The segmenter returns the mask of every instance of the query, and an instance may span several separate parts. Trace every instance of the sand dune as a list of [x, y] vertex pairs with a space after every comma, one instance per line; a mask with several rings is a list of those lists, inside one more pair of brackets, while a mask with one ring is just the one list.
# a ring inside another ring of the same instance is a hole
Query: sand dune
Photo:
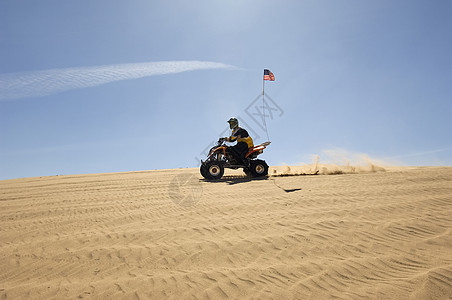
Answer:
[[378, 169], [356, 172], [329, 172], [341, 175], [283, 176], [277, 175], [303, 173], [282, 168], [272, 168], [269, 179], [253, 180], [230, 173], [217, 183], [202, 180], [197, 169], [163, 170], [125, 173], [61, 176], [0, 181], [0, 299], [74, 299], [85, 298], [108, 299], [409, 299], [452, 299], [452, 167], [400, 168]]

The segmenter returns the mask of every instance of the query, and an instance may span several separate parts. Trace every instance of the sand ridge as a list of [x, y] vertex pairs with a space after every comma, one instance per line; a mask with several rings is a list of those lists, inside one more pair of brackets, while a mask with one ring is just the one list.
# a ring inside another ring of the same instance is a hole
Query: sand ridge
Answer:
[[[77, 299], [81, 298], [114, 299], [406, 299], [452, 299], [452, 167], [425, 167], [421, 168], [387, 168], [385, 172], [344, 172], [333, 175], [271, 177], [261, 180], [252, 180], [231, 174], [218, 182], [203, 181], [197, 169], [186, 169], [31, 178], [0, 181], [0, 296], [4, 299]], [[276, 168], [270, 174], [282, 174], [285, 170]]]

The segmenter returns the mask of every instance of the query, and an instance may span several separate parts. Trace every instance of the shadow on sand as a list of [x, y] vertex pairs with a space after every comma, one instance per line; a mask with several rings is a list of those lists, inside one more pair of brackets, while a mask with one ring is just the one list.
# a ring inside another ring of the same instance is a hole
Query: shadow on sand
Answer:
[[295, 192], [298, 191], [302, 190], [301, 188], [297, 188], [287, 189], [280, 186], [276, 183], [275, 179], [271, 178], [272, 177], [277, 177], [275, 176], [254, 177], [248, 176], [224, 176], [220, 179], [216, 180], [211, 180], [201, 179], [200, 181], [212, 183], [226, 183], [230, 185], [232, 185], [254, 181], [269, 180], [273, 182], [275, 186], [287, 193]]
[[258, 177], [254, 177], [243, 175], [226, 175], [221, 178], [222, 179], [214, 180], [200, 179], [200, 181], [212, 183], [227, 183], [230, 185], [234, 185], [236, 184], [249, 182], [253, 181], [268, 180], [269, 178], [268, 176]]

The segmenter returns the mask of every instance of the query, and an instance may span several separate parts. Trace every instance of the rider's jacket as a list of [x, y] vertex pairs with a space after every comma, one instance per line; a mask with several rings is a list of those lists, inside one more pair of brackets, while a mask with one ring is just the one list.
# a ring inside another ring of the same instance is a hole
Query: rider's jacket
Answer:
[[248, 146], [250, 148], [254, 147], [253, 141], [246, 130], [240, 127], [236, 127], [232, 132], [231, 136], [228, 138], [227, 139], [228, 142], [232, 142], [237, 141], [237, 143], [241, 142], [245, 142]]

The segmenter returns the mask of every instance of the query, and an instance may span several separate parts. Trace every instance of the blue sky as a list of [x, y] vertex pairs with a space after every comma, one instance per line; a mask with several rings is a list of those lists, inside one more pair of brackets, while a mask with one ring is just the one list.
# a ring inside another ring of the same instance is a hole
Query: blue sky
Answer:
[[403, 165], [452, 165], [452, 68], [451, 1], [363, 1], [359, 0], [261, 1], [103, 1], [18, 0], [0, 1], [0, 179], [67, 174], [110, 172], [189, 167], [196, 167], [204, 149], [227, 128], [227, 120], [233, 116], [239, 117], [253, 134], [257, 143], [266, 141], [266, 133], [246, 110], [260, 105], [252, 103], [262, 90], [262, 70], [267, 67], [276, 75], [276, 82], [266, 82], [265, 90], [280, 110], [267, 117], [268, 132], [272, 143], [263, 156], [270, 165], [310, 163], [314, 154], [322, 156], [334, 149], [351, 155], [363, 153], [380, 160]]

